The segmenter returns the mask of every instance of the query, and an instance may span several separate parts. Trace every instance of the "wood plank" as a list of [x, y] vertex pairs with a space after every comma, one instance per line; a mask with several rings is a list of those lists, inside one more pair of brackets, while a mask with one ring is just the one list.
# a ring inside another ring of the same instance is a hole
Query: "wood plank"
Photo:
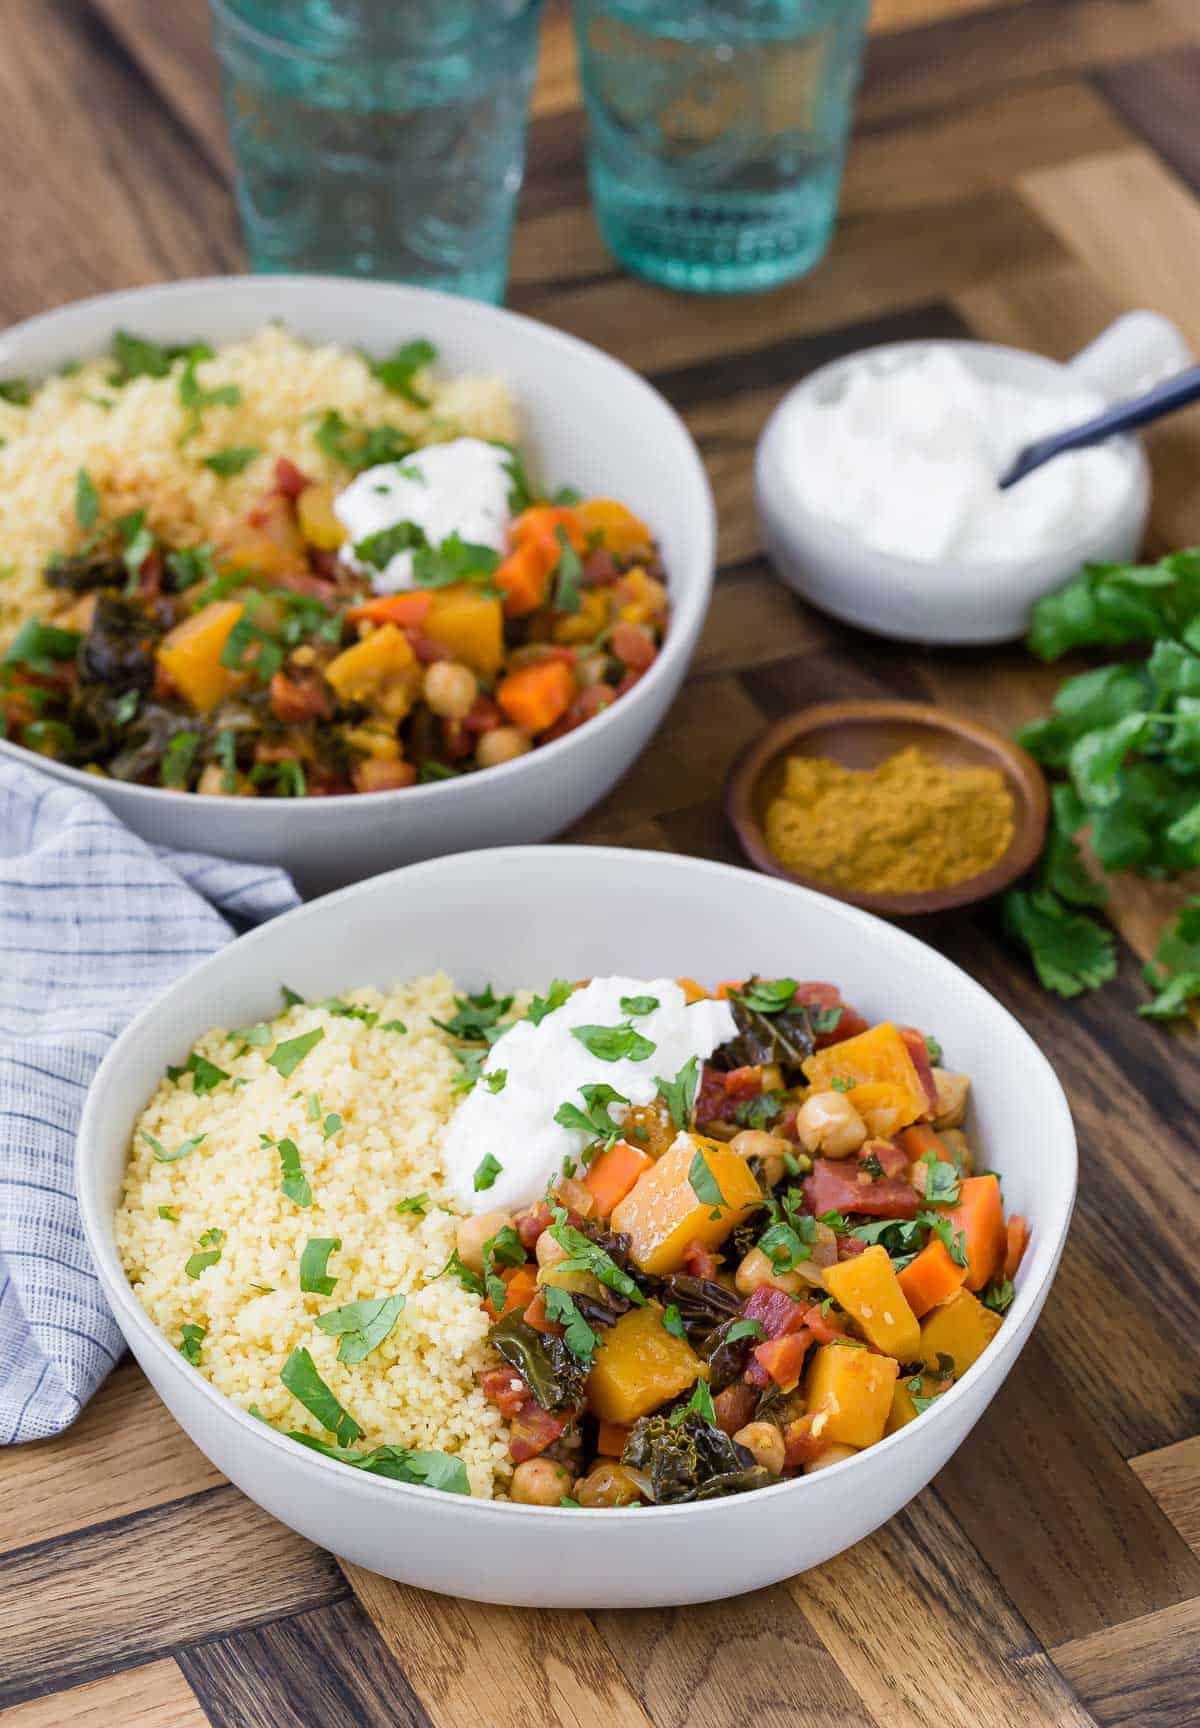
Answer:
[[346, 1564], [344, 1570], [362, 1607], [405, 1672], [433, 1728], [458, 1728], [474, 1722], [497, 1728], [573, 1728], [602, 1721], [606, 1728], [650, 1728], [650, 1720], [590, 1619], [584, 1613], [516, 1610], [463, 1602], [410, 1589]]
[[789, 1582], [787, 1588], [868, 1708], [890, 1728], [1014, 1728], [1091, 1728], [1093, 1719], [1079, 1703], [1016, 1612], [1004, 1590], [958, 1532], [935, 1492], [928, 1490], [893, 1521], [843, 1555]]
[[336, 1723], [361, 1728], [428, 1728], [428, 1721], [403, 1671], [351, 1596], [344, 1601], [196, 1645], [180, 1654], [179, 1663], [215, 1728], [329, 1728]]
[[1007, 191], [989, 191], [929, 208], [918, 225], [907, 211], [887, 211], [841, 224], [828, 257], [812, 275], [767, 295], [683, 298], [643, 282], [619, 277], [562, 293], [517, 285], [510, 299], [517, 307], [602, 346], [639, 369], [654, 372], [700, 362], [716, 354], [741, 354], [789, 337], [926, 305], [996, 275], [1002, 269], [1033, 268], [1059, 255], [1059, 245], [1029, 207]]
[[0, 1474], [0, 1553], [181, 1498], [219, 1485], [225, 1480], [178, 1427], [135, 1364], [126, 1362], [111, 1376], [72, 1428], [52, 1439], [12, 1449]]
[[1200, 46], [1194, 45], [1101, 69], [1095, 76], [1096, 87], [1115, 108], [1129, 128], [1145, 142], [1195, 191], [1200, 191], [1200, 136], [1195, 125], [1196, 90], [1200, 85]]
[[1104, 1728], [1194, 1728], [1200, 1694], [1200, 1601], [1193, 1601], [1132, 1621], [1100, 1634], [1061, 1646], [1052, 1651], [1056, 1664]]
[[2, 1728], [117, 1728], [203, 1728], [210, 1728], [210, 1721], [175, 1661], [165, 1659], [84, 1684], [71, 1690], [52, 1693], [0, 1712]]
[[331, 1558], [272, 1519], [228, 1485], [108, 1524], [12, 1553], [0, 1562], [0, 1705], [79, 1682], [102, 1670], [136, 1665], [195, 1641], [335, 1601], [346, 1594], [346, 1585]]
[[33, 0], [9, 0], [5, 10], [5, 53], [0, 58], [0, 147], [11, 185], [37, 186], [36, 196], [11, 199], [7, 212], [5, 266], [0, 293], [0, 319], [8, 321], [90, 293], [163, 278], [237, 269], [242, 257], [233, 207], [222, 181], [208, 171], [193, 142], [146, 95], [142, 77], [120, 56], [105, 53], [89, 32], [90, 16], [83, 0], [67, 0], [48, 8]]
[[1184, 1539], [1200, 1556], [1200, 1436], [1193, 1436], [1174, 1445], [1132, 1458], [1130, 1463], [1140, 1480]]
[[166, 108], [191, 134], [212, 165], [227, 179], [233, 176], [233, 159], [220, 98], [219, 73], [208, 6], [201, 0], [179, 0], [167, 10], [156, 0], [89, 0], [90, 6]]
[[730, 1599], [678, 1609], [632, 1613], [602, 1612], [592, 1616], [631, 1685], [640, 1692], [655, 1728], [713, 1728], [749, 1720], [803, 1723], [803, 1728], [870, 1728], [876, 1720], [814, 1632], [783, 1585]]
[[870, 27], [873, 32], [883, 33], [914, 28], [968, 13], [990, 10], [999, 5], [1022, 5], [1026, 0], [873, 0], [870, 17]]
[[1073, 1398], [1046, 1344], [1035, 1336], [973, 1434], [937, 1478], [938, 1492], [969, 1542], [1003, 1584], [1014, 1605], [1040, 1641], [1047, 1646], [1081, 1638], [1200, 1595], [1200, 1562], [1102, 1431]]

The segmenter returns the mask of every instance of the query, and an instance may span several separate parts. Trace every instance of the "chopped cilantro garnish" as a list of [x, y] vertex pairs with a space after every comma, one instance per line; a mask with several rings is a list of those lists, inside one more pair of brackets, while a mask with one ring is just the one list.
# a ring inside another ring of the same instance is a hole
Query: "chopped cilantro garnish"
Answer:
[[685, 1339], [686, 1333], [680, 1310], [676, 1304], [672, 1303], [667, 1305], [663, 1312], [662, 1321], [663, 1328], [673, 1336], [681, 1340]]
[[649, 1058], [658, 1046], [635, 1030], [630, 1021], [627, 1020], [615, 1026], [584, 1025], [571, 1028], [571, 1035], [599, 1060], [612, 1063], [623, 1059], [636, 1062]]
[[549, 1014], [565, 1004], [572, 992], [569, 983], [564, 979], [556, 978], [552, 982], [546, 997], [534, 996], [527, 1013], [527, 1018], [535, 1027]]
[[692, 1394], [686, 1405], [678, 1406], [671, 1414], [668, 1420], [671, 1427], [678, 1427], [689, 1412], [696, 1412], [706, 1423], [716, 1426], [716, 1414], [712, 1396], [706, 1381], [702, 1379], [697, 1379]]
[[410, 1214], [422, 1217], [426, 1215], [431, 1203], [429, 1194], [423, 1191], [415, 1195], [407, 1197], [397, 1202], [394, 1209], [400, 1215]]
[[324, 1027], [318, 1027], [278, 1044], [267, 1061], [284, 1078], [289, 1078], [300, 1062], [324, 1037]]
[[202, 386], [196, 376], [196, 367], [200, 360], [210, 358], [209, 353], [199, 354], [193, 349], [188, 355], [178, 379], [178, 399], [184, 411], [185, 425], [179, 443], [186, 443], [200, 431], [204, 410], [215, 406], [236, 407], [242, 400], [240, 388], [235, 383], [211, 388]]
[[797, 986], [796, 980], [791, 979], [763, 980], [755, 978], [734, 993], [747, 1007], [761, 1014], [771, 1014], [783, 1012], [792, 1006]]
[[340, 1249], [342, 1240], [335, 1238], [312, 1238], [307, 1241], [301, 1255], [299, 1269], [299, 1286], [302, 1292], [331, 1295], [338, 1280], [336, 1276], [330, 1276], [327, 1271], [328, 1261], [332, 1253]]
[[502, 1164], [491, 1153], [487, 1153], [476, 1168], [473, 1177], [473, 1187], [475, 1192], [481, 1192], [491, 1188], [494, 1184], [497, 1177], [503, 1170]]
[[684, 1131], [689, 1126], [699, 1086], [700, 1066], [697, 1056], [692, 1056], [682, 1066], [672, 1082], [656, 1075], [655, 1083], [677, 1128]]
[[703, 1148], [698, 1146], [689, 1165], [689, 1184], [699, 1200], [704, 1204], [713, 1208], [718, 1215], [725, 1203], [719, 1184], [707, 1162]]
[[599, 1341], [598, 1336], [581, 1313], [572, 1295], [567, 1291], [552, 1285], [545, 1285], [543, 1291], [547, 1316], [551, 1320], [562, 1324], [565, 1328], [563, 1336], [567, 1347], [576, 1358], [587, 1365], [591, 1363]]
[[606, 1083], [582, 1085], [579, 1089], [586, 1107], [583, 1111], [571, 1102], [564, 1102], [555, 1113], [554, 1121], [561, 1126], [583, 1132], [593, 1141], [603, 1141], [607, 1146], [620, 1137], [622, 1128], [611, 1116], [610, 1106], [615, 1103], [627, 1105], [629, 1100]]
[[193, 1253], [186, 1262], [184, 1268], [186, 1276], [196, 1280], [204, 1270], [218, 1262], [222, 1256], [221, 1246], [226, 1232], [215, 1226], [206, 1230], [199, 1238], [198, 1251]]
[[504, 1088], [507, 1082], [507, 1069], [498, 1069], [482, 1077], [486, 1090], [492, 1094], [499, 1094]]
[[203, 465], [221, 477], [226, 478], [240, 475], [260, 453], [259, 447], [249, 446], [229, 446], [215, 452], [203, 459]]
[[725, 1341], [731, 1343], [746, 1338], [761, 1339], [765, 1337], [765, 1330], [761, 1323], [754, 1319], [742, 1319], [736, 1321], [724, 1335]]
[[207, 1096], [222, 1082], [230, 1079], [230, 1075], [194, 1050], [182, 1066], [168, 1066], [167, 1075], [173, 1081], [178, 1080], [185, 1074], [191, 1074], [193, 1081], [193, 1090], [196, 1096]]
[[158, 1218], [176, 1224], [179, 1220], [177, 1211], [172, 1206], [166, 1205], [159, 1205], [157, 1209]]
[[310, 1208], [313, 1200], [311, 1188], [301, 1166], [299, 1149], [293, 1139], [285, 1138], [277, 1143], [281, 1173], [280, 1189], [283, 1194], [301, 1208]]
[[617, 1265], [610, 1255], [577, 1229], [564, 1221], [549, 1225], [550, 1236], [566, 1251], [567, 1258], [557, 1264], [562, 1272], [583, 1271], [590, 1272], [603, 1284], [637, 1305], [644, 1305], [645, 1298], [632, 1277]]
[[1006, 1313], [1014, 1298], [1014, 1285], [1010, 1279], [1003, 1278], [989, 1284], [982, 1293], [981, 1300], [984, 1306], [999, 1314]]
[[334, 1434], [340, 1446], [349, 1446], [362, 1435], [363, 1429], [344, 1408], [319, 1374], [309, 1352], [302, 1347], [296, 1347], [288, 1358], [280, 1374], [281, 1383], [315, 1418], [326, 1430]]
[[429, 399], [418, 391], [415, 384], [416, 375], [436, 362], [438, 350], [428, 339], [417, 338], [402, 345], [389, 355], [377, 360], [364, 356], [371, 373], [388, 390], [420, 408], [429, 407]]
[[199, 1367], [201, 1363], [201, 1347], [206, 1334], [206, 1328], [198, 1324], [189, 1322], [183, 1324], [181, 1331], [181, 1341], [178, 1352], [194, 1367]]
[[325, 1333], [339, 1338], [338, 1361], [350, 1365], [359, 1363], [383, 1342], [394, 1328], [407, 1299], [402, 1292], [387, 1297], [359, 1300], [329, 1311], [316, 1317], [315, 1325]]
[[202, 1144], [206, 1137], [204, 1132], [189, 1137], [183, 1141], [173, 1150], [167, 1150], [157, 1138], [143, 1130], [142, 1138], [151, 1148], [155, 1161], [163, 1163], [170, 1163], [178, 1161], [188, 1156]]
[[77, 523], [86, 532], [93, 528], [99, 516], [100, 504], [98, 493], [87, 469], [80, 467], [77, 471], [75, 484], [74, 509]]

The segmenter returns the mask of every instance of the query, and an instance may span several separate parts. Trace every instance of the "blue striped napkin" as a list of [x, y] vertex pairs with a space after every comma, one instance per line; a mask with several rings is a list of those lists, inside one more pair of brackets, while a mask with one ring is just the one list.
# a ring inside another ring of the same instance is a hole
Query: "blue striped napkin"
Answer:
[[104, 1303], [85, 1245], [74, 1196], [72, 1167], [74, 1139], [88, 1082], [117, 1034], [139, 1009], [181, 972], [230, 941], [235, 932], [221, 910], [242, 922], [260, 922], [299, 903], [291, 882], [281, 870], [153, 848], [127, 830], [99, 799], [7, 761], [0, 763], [0, 1444], [32, 1440], [59, 1432], [72, 1422], [122, 1354], [122, 1338]]

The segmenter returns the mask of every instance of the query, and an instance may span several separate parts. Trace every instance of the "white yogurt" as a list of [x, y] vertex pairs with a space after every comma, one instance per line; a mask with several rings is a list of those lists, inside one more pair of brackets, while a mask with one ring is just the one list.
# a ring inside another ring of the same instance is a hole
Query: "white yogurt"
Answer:
[[461, 438], [426, 447], [399, 462], [378, 465], [363, 472], [334, 499], [334, 512], [349, 536], [339, 555], [353, 569], [368, 574], [376, 593], [391, 593], [414, 586], [412, 551], [396, 552], [382, 570], [356, 559], [354, 546], [375, 533], [408, 522], [422, 530], [429, 545], [436, 547], [456, 532], [466, 542], [485, 545], [501, 554], [506, 550], [510, 513], [507, 499], [512, 486], [507, 450], [476, 438]]
[[[443, 1143], [443, 1162], [458, 1205], [465, 1211], [512, 1210], [534, 1203], [544, 1195], [548, 1182], [561, 1172], [564, 1158], [579, 1161], [590, 1137], [582, 1130], [564, 1127], [553, 1120], [558, 1108], [568, 1102], [584, 1109], [581, 1085], [606, 1082], [633, 1105], [650, 1103], [658, 1091], [657, 1077], [672, 1081], [691, 1056], [702, 1061], [737, 1032], [728, 1002], [705, 999], [688, 1006], [682, 989], [671, 979], [593, 978], [537, 1025], [522, 1019], [495, 1042], [482, 1066], [484, 1076], [505, 1071], [503, 1089], [493, 1093], [483, 1079], [474, 1087], [449, 1123]], [[572, 1028], [587, 1025], [612, 1027], [627, 1021], [655, 1048], [641, 1059], [600, 1060], [572, 1035]], [[489, 1153], [501, 1167], [491, 1187], [475, 1192], [474, 1173]], [[660, 1005], [647, 1015], [631, 1016], [621, 1008], [621, 998], [655, 998]], [[621, 1120], [624, 1108], [614, 1104], [612, 1119]]]
[[801, 399], [786, 420], [786, 462], [801, 501], [813, 514], [834, 520], [869, 547], [919, 561], [1005, 561], [1051, 551], [1080, 537], [1128, 486], [1128, 469], [1117, 450], [1104, 446], [1060, 456], [1003, 493], [996, 482], [1025, 444], [1088, 419], [1106, 406], [1101, 395], [1085, 392], [1040, 395], [979, 377], [951, 350], [937, 345], [913, 355], [859, 358], [842, 373], [838, 395], [833, 400]]

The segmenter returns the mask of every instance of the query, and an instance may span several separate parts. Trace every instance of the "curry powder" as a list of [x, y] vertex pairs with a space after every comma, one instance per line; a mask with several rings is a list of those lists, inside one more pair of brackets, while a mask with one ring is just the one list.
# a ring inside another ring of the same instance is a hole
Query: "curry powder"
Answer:
[[949, 886], [979, 875], [997, 862], [1009, 848], [1014, 834], [1014, 801], [1001, 773], [994, 768], [953, 766], [912, 745], [868, 770], [853, 770], [826, 758], [790, 757], [783, 788], [768, 804], [764, 831], [769, 849], [787, 868], [845, 890], [890, 893], [917, 893]]

